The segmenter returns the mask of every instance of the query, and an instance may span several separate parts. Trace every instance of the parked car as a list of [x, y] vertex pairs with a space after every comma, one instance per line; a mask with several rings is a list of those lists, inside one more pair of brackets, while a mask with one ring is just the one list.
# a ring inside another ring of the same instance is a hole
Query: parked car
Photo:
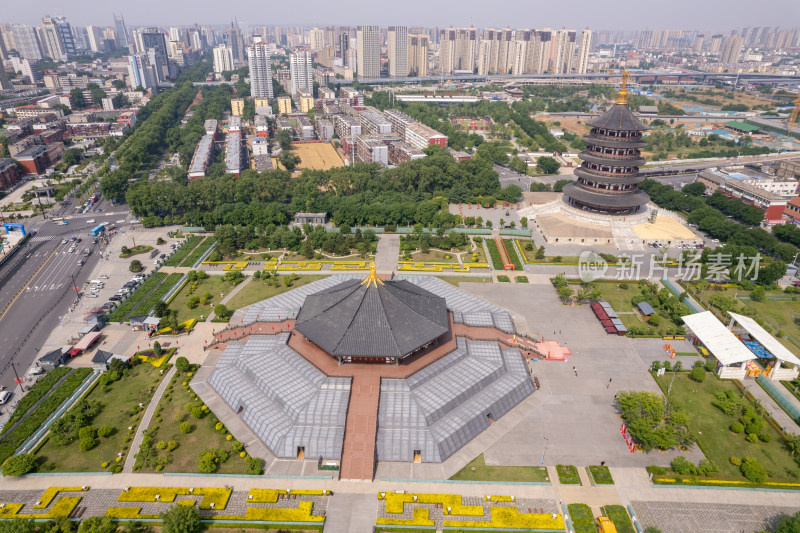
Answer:
[[98, 276], [98, 278], [103, 279], [108, 279], [109, 277], [109, 276], [105, 274], [102, 274]]
[[12, 395], [13, 394], [9, 391], [4, 391], [0, 392], [0, 405], [2, 405], [8, 402]]
[[86, 297], [91, 298], [98, 298], [99, 296], [97, 294], [93, 293], [88, 293], [87, 292]]

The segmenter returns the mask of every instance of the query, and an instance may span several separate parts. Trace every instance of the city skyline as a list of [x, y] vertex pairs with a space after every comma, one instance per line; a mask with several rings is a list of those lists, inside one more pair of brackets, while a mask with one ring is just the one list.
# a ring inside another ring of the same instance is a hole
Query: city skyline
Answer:
[[[668, 12], [660, 11], [656, 20], [652, 11], [639, 9], [599, 9], [596, 2], [577, 0], [567, 13], [559, 4], [526, 3], [522, 0], [506, 0], [499, 8], [495, 5], [489, 10], [474, 0], [460, 5], [464, 8], [454, 11], [448, 7], [436, 8], [420, 0], [413, 0], [400, 4], [360, 5], [356, 16], [349, 10], [343, 10], [339, 5], [313, 0], [300, 14], [291, 4], [277, 4], [264, 11], [263, 20], [256, 13], [247, 19], [249, 24], [285, 25], [378, 24], [382, 26], [397, 25], [436, 27], [463, 26], [488, 27], [590, 27], [596, 30], [629, 30], [667, 28], [677, 28], [693, 30], [724, 30], [746, 26], [778, 26], [800, 18], [800, 4], [792, 0], [769, 0], [769, 7], [740, 0], [729, 2], [714, 0], [701, 3], [679, 0], [672, 3]], [[241, 20], [252, 11], [252, 5], [242, 0], [235, 0], [221, 4], [207, 0], [193, 2], [189, 11], [187, 2], [164, 3], [153, 0], [143, 0], [124, 14], [128, 25], [161, 25], [220, 24], [237, 17]], [[113, 23], [112, 13], [120, 8], [97, 0], [88, 0], [77, 3], [66, 3], [53, 0], [45, 0], [33, 3], [9, 2], [1, 23], [40, 24], [44, 15], [62, 15], [79, 25], [109, 25]], [[690, 18], [683, 13], [692, 13]]]

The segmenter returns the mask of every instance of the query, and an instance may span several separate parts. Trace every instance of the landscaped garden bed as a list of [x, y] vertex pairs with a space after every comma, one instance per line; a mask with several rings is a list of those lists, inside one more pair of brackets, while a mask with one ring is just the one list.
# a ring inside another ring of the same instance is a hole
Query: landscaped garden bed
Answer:
[[193, 267], [196, 262], [201, 258], [216, 241], [215, 237], [206, 237], [204, 241], [197, 246], [179, 265], [183, 267]]
[[243, 445], [234, 439], [223, 425], [191, 389], [189, 382], [196, 368], [189, 366], [185, 359], [179, 357], [176, 361], [176, 366], [183, 370], [176, 373], [158, 404], [150, 426], [147, 430], [136, 459], [134, 470], [148, 472], [190, 472], [234, 474], [260, 474], [262, 466], [262, 460], [250, 457], [244, 450]]
[[69, 366], [62, 366], [54, 369], [38, 380], [36, 384], [19, 400], [13, 412], [5, 424], [2, 434], [6, 432], [19, 420], [26, 414], [31, 407], [48, 393], [57, 382], [72, 370]]
[[490, 481], [495, 482], [499, 481], [516, 482], [549, 482], [547, 469], [543, 467], [529, 466], [493, 466], [485, 464], [484, 456], [482, 453], [449, 479], [451, 480], [468, 481]]
[[147, 295], [151, 291], [163, 280], [167, 277], [167, 273], [155, 272], [143, 283], [123, 302], [109, 315], [108, 320], [111, 322], [120, 322], [129, 316], [131, 313]]
[[127, 248], [126, 246], [123, 246], [119, 257], [124, 259], [137, 255], [149, 252], [153, 250], [153, 246], [143, 245], [138, 245], [131, 248]]
[[613, 523], [618, 533], [636, 533], [631, 521], [630, 517], [624, 507], [620, 505], [608, 505], [600, 508], [604, 516], [608, 517]]
[[673, 473], [663, 468], [651, 467], [651, 472], [664, 480], [696, 477], [704, 482], [722, 481], [727, 485], [731, 481], [745, 483], [797, 483], [798, 465], [789, 448], [789, 444], [766, 418], [762, 408], [743, 396], [741, 390], [730, 380], [722, 380], [712, 373], [702, 383], [692, 379], [687, 372], [660, 376], [655, 378], [665, 395], [671, 384], [670, 401], [687, 414], [686, 426], [708, 461], [695, 466], [680, 456], [672, 466]]
[[614, 484], [614, 482], [608, 467], [604, 465], [593, 465], [588, 467], [589, 472], [596, 485], [609, 485]]
[[568, 504], [568, 510], [575, 533], [596, 533], [597, 529], [595, 525], [594, 517], [590, 507], [585, 504]]
[[147, 315], [155, 306], [174, 286], [182, 278], [182, 274], [178, 273], [173, 273], [168, 275], [164, 281], [158, 286], [133, 309], [133, 313], [141, 315]]
[[32, 412], [15, 428], [2, 436], [0, 440], [0, 464], [16, 452], [17, 448], [36, 432], [39, 428], [67, 398], [71, 396], [80, 385], [92, 372], [88, 367], [75, 370], [54, 390], [42, 401], [36, 409]]
[[164, 263], [165, 266], [178, 266], [192, 251], [199, 243], [203, 241], [203, 237], [194, 235], [187, 238], [179, 249], [176, 250]]
[[558, 464], [556, 468], [558, 475], [560, 484], [568, 484], [581, 485], [580, 477], [578, 471], [576, 467], [572, 465], [566, 465]]
[[42, 464], [39, 470], [46, 472], [91, 472], [107, 470], [121, 471], [131, 441], [145, 409], [166, 370], [141, 363], [135, 358], [130, 364], [117, 360], [111, 361], [110, 368], [87, 392], [81, 400], [51, 426], [49, 438], [36, 453], [38, 461]]

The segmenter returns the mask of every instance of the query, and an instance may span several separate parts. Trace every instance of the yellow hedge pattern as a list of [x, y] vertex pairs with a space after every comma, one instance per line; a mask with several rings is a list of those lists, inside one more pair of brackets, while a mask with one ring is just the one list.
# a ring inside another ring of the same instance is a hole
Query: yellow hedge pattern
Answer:
[[469, 527], [492, 528], [527, 529], [535, 530], [538, 529], [565, 529], [565, 524], [561, 515], [556, 515], [555, 521], [552, 514], [528, 513], [521, 513], [514, 507], [495, 506], [491, 508], [491, 522], [477, 521], [445, 520], [443, 524], [446, 527]]
[[[127, 491], [123, 491], [119, 496], [118, 501], [123, 502], [173, 502], [178, 495], [197, 496], [202, 496], [199, 509], [212, 509], [211, 504], [214, 503], [214, 509], [218, 510], [225, 509], [232, 490], [223, 488], [194, 488], [191, 493], [189, 488], [181, 487], [130, 487]], [[155, 500], [158, 494], [159, 499]]]
[[89, 489], [81, 487], [50, 487], [45, 491], [40, 499], [38, 505], [34, 505], [33, 509], [46, 509], [57, 495], [62, 492], [82, 492]]

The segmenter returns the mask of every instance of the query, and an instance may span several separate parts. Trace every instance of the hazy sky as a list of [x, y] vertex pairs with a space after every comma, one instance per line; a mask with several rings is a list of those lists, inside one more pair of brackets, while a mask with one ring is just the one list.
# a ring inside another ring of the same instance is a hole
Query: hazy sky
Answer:
[[39, 24], [44, 14], [63, 14], [75, 25], [111, 25], [113, 10], [123, 14], [129, 25], [157, 25], [224, 24], [236, 15], [240, 21], [255, 25], [291, 24], [336, 25], [376, 24], [383, 26], [392, 24], [429, 26], [526, 27], [581, 28], [587, 26], [595, 30], [616, 29], [673, 28], [705, 30], [726, 30], [748, 26], [800, 26], [800, 0], [630, 0], [626, 1], [590, 0], [392, 0], [353, 1], [349, 0], [127, 0], [0, 0], [0, 22]]

